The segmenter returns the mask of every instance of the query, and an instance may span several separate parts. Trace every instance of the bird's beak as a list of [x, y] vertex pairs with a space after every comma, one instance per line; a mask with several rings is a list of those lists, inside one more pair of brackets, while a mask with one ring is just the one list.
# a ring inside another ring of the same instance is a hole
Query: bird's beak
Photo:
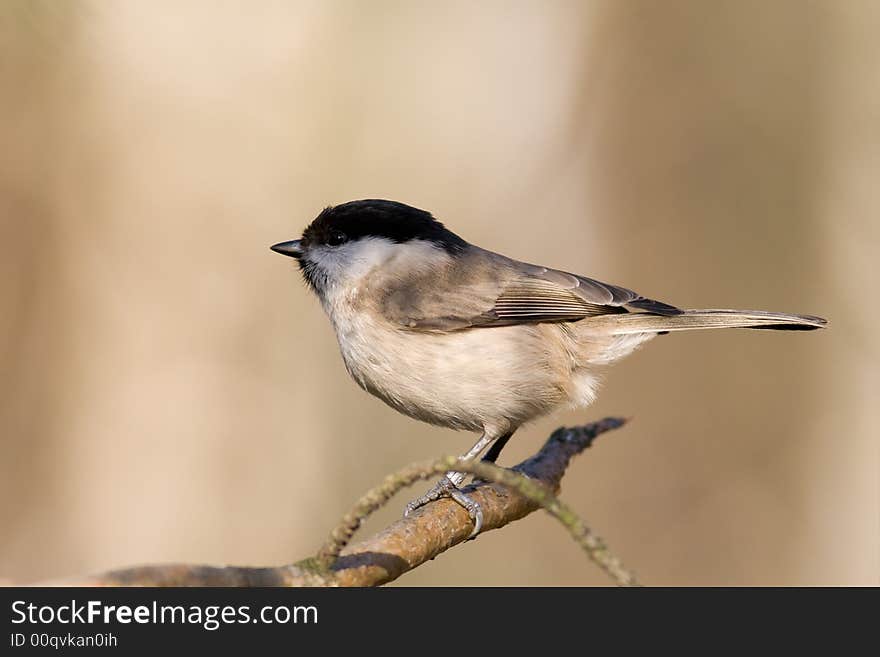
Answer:
[[298, 259], [302, 257], [303, 253], [300, 240], [290, 240], [292, 241], [281, 242], [270, 247], [272, 251], [274, 251], [280, 254]]

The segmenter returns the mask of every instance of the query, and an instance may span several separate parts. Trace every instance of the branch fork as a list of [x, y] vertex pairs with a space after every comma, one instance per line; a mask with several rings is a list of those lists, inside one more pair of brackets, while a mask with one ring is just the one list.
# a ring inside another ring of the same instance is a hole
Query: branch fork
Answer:
[[284, 566], [263, 568], [230, 566], [222, 567], [182, 564], [141, 566], [49, 583], [70, 586], [374, 586], [387, 583], [469, 539], [473, 527], [467, 511], [448, 498], [437, 500], [398, 520], [376, 534], [358, 543], [350, 542], [367, 517], [387, 503], [397, 492], [417, 482], [451, 471], [467, 472], [479, 480], [463, 490], [482, 507], [484, 519], [483, 532], [498, 529], [542, 508], [559, 521], [585, 553], [620, 586], [638, 586], [636, 578], [610, 551], [602, 539], [592, 532], [573, 510], [557, 497], [563, 476], [572, 458], [588, 448], [599, 435], [622, 426], [625, 421], [619, 418], [606, 418], [583, 426], [556, 429], [536, 454], [509, 470], [486, 462], [445, 457], [431, 462], [413, 464], [385, 478], [383, 482], [363, 495], [332, 531], [315, 556]]

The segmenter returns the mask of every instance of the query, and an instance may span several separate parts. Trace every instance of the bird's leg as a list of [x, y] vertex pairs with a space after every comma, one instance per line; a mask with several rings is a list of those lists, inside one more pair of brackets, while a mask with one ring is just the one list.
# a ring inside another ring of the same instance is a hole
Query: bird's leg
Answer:
[[[483, 462], [495, 464], [500, 453], [509, 441], [515, 430], [513, 430], [503, 435], [494, 442], [481, 460]], [[472, 484], [482, 483], [484, 481], [475, 477], [472, 481]]]
[[[404, 516], [408, 516], [415, 510], [445, 495], [449, 496], [467, 510], [474, 523], [474, 527], [471, 536], [475, 536], [480, 531], [483, 521], [482, 511], [478, 503], [460, 491], [459, 487], [466, 477], [466, 473], [451, 471], [445, 474], [437, 484], [423, 495], [407, 504]], [[461, 461], [476, 458], [489, 445], [497, 438], [485, 431], [471, 449], [460, 457]]]
[[483, 458], [482, 461], [495, 464], [498, 457], [512, 436], [515, 431], [510, 431], [499, 438], [494, 442]]

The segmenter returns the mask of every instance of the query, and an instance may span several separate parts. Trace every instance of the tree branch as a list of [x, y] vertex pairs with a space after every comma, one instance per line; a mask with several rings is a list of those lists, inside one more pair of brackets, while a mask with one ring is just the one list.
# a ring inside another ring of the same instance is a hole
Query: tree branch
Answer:
[[557, 429], [536, 454], [511, 470], [478, 461], [462, 461], [448, 457], [429, 463], [412, 465], [386, 478], [382, 484], [364, 495], [333, 531], [317, 555], [290, 565], [262, 568], [229, 566], [224, 567], [178, 564], [135, 567], [50, 583], [60, 585], [109, 586], [374, 586], [389, 582], [469, 538], [472, 524], [467, 512], [452, 500], [444, 498], [423, 507], [364, 541], [349, 545], [354, 534], [368, 516], [386, 503], [402, 488], [450, 470], [469, 472], [483, 480], [465, 488], [466, 492], [481, 505], [484, 516], [483, 532], [500, 528], [542, 507], [558, 519], [587, 554], [619, 585], [637, 585], [635, 577], [610, 553], [601, 539], [592, 533], [574, 512], [554, 496], [571, 459], [591, 445], [597, 435], [624, 425], [623, 419], [608, 418], [581, 427]]

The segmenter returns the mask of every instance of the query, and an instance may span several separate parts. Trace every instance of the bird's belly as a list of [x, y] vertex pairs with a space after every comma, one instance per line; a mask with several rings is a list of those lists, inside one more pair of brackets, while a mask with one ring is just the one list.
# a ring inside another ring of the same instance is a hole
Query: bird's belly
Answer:
[[563, 356], [548, 350], [537, 326], [517, 326], [467, 330], [441, 334], [409, 331], [361, 320], [345, 325], [337, 325], [337, 334], [343, 358], [349, 373], [359, 385], [397, 410], [416, 419], [451, 428], [473, 430], [495, 429], [505, 431], [547, 412], [567, 400], [570, 369]]

